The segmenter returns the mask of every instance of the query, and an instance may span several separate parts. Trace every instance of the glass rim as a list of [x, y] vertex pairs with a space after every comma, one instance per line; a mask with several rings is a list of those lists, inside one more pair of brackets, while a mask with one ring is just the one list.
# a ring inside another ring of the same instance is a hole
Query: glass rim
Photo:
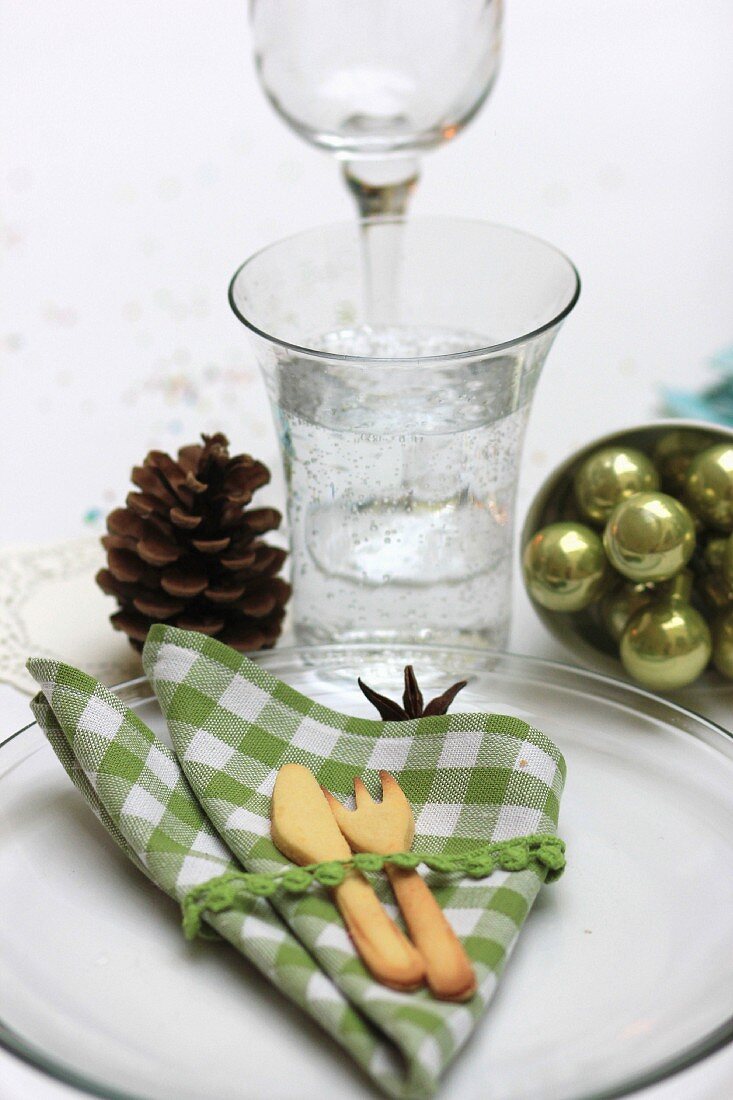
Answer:
[[[237, 268], [229, 283], [228, 298], [231, 309], [240, 322], [257, 336], [290, 352], [310, 358], [353, 364], [403, 364], [460, 362], [489, 356], [526, 343], [559, 326], [574, 308], [580, 295], [581, 283], [579, 272], [567, 254], [539, 236], [511, 226], [475, 218], [456, 217], [449, 215], [428, 215], [415, 218], [393, 216], [369, 218], [353, 222], [341, 221], [322, 224], [277, 239], [258, 249]], [[338, 353], [314, 349], [277, 336], [263, 329], [242, 313], [235, 299], [235, 287], [240, 277], [251, 264], [271, 249], [303, 236], [338, 227], [368, 227], [372, 225], [399, 224], [420, 225], [439, 223], [470, 225], [508, 232], [522, 238], [538, 243], [565, 262], [572, 277], [572, 290], [565, 304], [551, 319], [534, 329], [505, 341], [460, 351], [441, 354], [402, 356], [369, 356]]]

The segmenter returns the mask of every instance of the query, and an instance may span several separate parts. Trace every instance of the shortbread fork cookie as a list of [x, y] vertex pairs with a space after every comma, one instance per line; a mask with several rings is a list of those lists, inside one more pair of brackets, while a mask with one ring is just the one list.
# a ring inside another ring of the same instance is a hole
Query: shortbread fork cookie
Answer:
[[[463, 947], [427, 885], [416, 870], [400, 868], [387, 864], [387, 873], [412, 939], [425, 960], [428, 986], [435, 997], [442, 1000], [467, 1001], [477, 990], [474, 971]], [[411, 807], [398, 783], [387, 771], [380, 771], [384, 798], [381, 803], [375, 803], [360, 778], [353, 780], [357, 810], [349, 811], [327, 791], [323, 792], [339, 829], [355, 852], [373, 852], [386, 855], [409, 849], [415, 836], [414, 817]]]
[[[425, 966], [421, 955], [387, 914], [367, 880], [358, 871], [350, 871], [340, 885], [333, 888], [333, 896], [361, 958], [375, 979], [392, 988], [404, 991], [414, 990], [424, 983]], [[331, 812], [314, 775], [302, 765], [291, 763], [279, 769], [272, 796], [271, 827], [273, 842], [284, 855], [299, 865], [351, 858], [351, 852]]]

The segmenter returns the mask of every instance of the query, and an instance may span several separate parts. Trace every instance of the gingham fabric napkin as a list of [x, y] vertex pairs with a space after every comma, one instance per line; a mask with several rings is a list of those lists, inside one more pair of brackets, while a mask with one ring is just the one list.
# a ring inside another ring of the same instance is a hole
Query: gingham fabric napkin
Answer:
[[[202, 635], [156, 625], [149, 633], [142, 660], [163, 710], [182, 767], [207, 816], [247, 871], [266, 873], [281, 869], [286, 862], [270, 840], [270, 798], [278, 768], [293, 761], [311, 768], [321, 784], [345, 800], [351, 795], [354, 777], [359, 774], [375, 794], [378, 770], [386, 769], [397, 778], [416, 814], [415, 850], [448, 854], [474, 849], [478, 843], [555, 831], [565, 771], [562, 755], [547, 737], [521, 720], [501, 715], [459, 713], [404, 722], [384, 722], [348, 717], [312, 702], [230, 648]], [[445, 1068], [465, 1042], [492, 997], [500, 975], [546, 872], [533, 864], [523, 871], [497, 871], [483, 880], [431, 874], [430, 885], [476, 967], [479, 992], [464, 1006], [436, 1001], [427, 990], [402, 994], [374, 982], [358, 958], [329, 894], [320, 887], [300, 898], [279, 891], [270, 902], [353, 1006], [389, 1038], [402, 1057], [401, 1096], [419, 1097], [433, 1093]], [[388, 1044], [377, 1044], [368, 1070], [377, 1080], [389, 1073]], [[387, 883], [379, 875], [374, 884], [391, 913], [397, 915]]]
[[[211, 826], [192, 793], [174, 755], [113, 693], [89, 676], [57, 661], [29, 660], [28, 669], [43, 691], [30, 703], [35, 716], [65, 770], [106, 829], [132, 862], [168, 895], [180, 902], [191, 888], [227, 872], [241, 869]], [[240, 910], [207, 915], [208, 922], [268, 978], [330, 1033], [390, 1096], [405, 1097], [422, 1095], [409, 1092], [403, 1067], [397, 1061], [392, 1045], [363, 1017], [351, 1007], [345, 997], [320, 968], [268, 902], [260, 898], [243, 898]]]

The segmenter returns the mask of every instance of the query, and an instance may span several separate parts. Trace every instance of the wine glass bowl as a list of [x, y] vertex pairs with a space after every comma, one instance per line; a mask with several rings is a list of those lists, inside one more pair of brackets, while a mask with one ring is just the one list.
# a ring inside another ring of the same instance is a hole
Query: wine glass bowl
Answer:
[[[280, 117], [303, 139], [345, 161], [345, 174], [364, 215], [379, 213], [379, 191], [418, 179], [416, 155], [453, 139], [475, 115], [490, 92], [499, 67], [503, 0], [251, 0], [250, 13], [257, 73], [266, 95]], [[358, 184], [361, 180], [372, 193], [365, 209]], [[398, 213], [393, 194], [387, 212]]]
[[492, 0], [365, 0], [252, 0], [251, 11], [257, 73], [271, 104], [292, 129], [310, 143], [347, 158], [412, 154], [434, 147], [454, 137], [475, 114], [491, 90], [498, 68], [500, 51], [501, 3]]

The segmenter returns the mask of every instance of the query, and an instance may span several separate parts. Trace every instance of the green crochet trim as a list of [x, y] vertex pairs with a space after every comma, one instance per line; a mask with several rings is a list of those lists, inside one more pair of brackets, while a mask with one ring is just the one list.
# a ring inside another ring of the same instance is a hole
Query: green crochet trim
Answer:
[[458, 873], [477, 879], [488, 877], [494, 870], [521, 871], [533, 865], [546, 869], [546, 883], [554, 882], [562, 873], [566, 863], [564, 841], [552, 834], [535, 834], [480, 846], [463, 853], [449, 855], [411, 852], [400, 852], [384, 856], [374, 853], [355, 853], [350, 859], [317, 863], [301, 867], [290, 866], [272, 873], [229, 872], [194, 887], [182, 898], [183, 929], [187, 939], [192, 939], [202, 932], [202, 920], [205, 913], [217, 913], [244, 908], [247, 899], [253, 897], [271, 897], [279, 888], [291, 894], [304, 894], [314, 882], [327, 887], [339, 886], [349, 871], [381, 872], [386, 864], [401, 868], [413, 869], [422, 864], [432, 871], [447, 874]]

